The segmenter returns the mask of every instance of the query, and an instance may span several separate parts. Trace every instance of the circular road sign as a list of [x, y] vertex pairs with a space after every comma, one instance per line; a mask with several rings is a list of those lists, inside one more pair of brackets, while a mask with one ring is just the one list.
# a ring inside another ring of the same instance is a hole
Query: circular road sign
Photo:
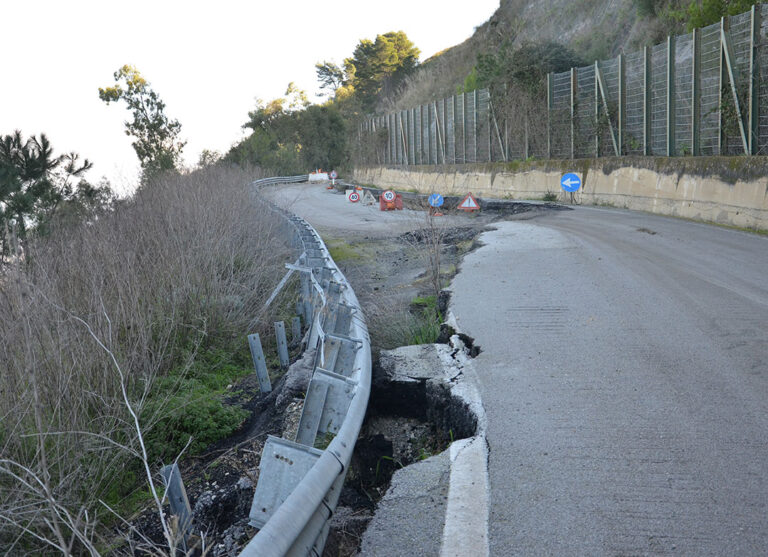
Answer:
[[337, 172], [334, 169], [332, 172], [331, 170], [330, 177], [332, 179], [336, 179], [338, 176]]
[[443, 205], [444, 201], [444, 200], [443, 196], [437, 193], [434, 193], [429, 196], [428, 201], [429, 205], [433, 207], [439, 207]]
[[349, 201], [354, 203], [358, 202], [360, 198], [360, 194], [356, 192], [352, 192], [349, 196]]
[[391, 202], [395, 200], [396, 194], [391, 190], [387, 190], [382, 193], [382, 196], [386, 202]]
[[561, 186], [564, 191], [569, 192], [576, 192], [581, 186], [581, 178], [577, 174], [573, 173], [567, 173], [562, 176], [561, 181]]

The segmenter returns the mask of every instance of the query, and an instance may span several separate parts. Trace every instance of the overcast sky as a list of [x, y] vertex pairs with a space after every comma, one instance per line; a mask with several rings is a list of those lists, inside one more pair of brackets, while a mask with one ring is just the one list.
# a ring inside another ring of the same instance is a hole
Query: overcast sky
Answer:
[[498, 0], [391, 0], [373, 3], [357, 0], [212, 1], [134, 0], [127, 2], [106, 2], [102, 0], [1, 0], [0, 33], [5, 49], [0, 58], [0, 136], [19, 128], [26, 136], [46, 132], [56, 152], [75, 151], [96, 163], [89, 177], [93, 182], [105, 175], [121, 193], [132, 190], [138, 171], [138, 163], [122, 124], [129, 115], [123, 104], [105, 105], [98, 97], [98, 88], [114, 84], [113, 73], [124, 64], [134, 64], [166, 103], [166, 113], [182, 123], [182, 137], [188, 141], [184, 153], [186, 164], [194, 164], [203, 148], [224, 152], [245, 134], [241, 128], [258, 97], [266, 100], [282, 96], [290, 80], [309, 92], [311, 100], [318, 102], [314, 63], [324, 60], [340, 61], [351, 55], [359, 40], [390, 31], [403, 30], [422, 52], [421, 60], [466, 38], [498, 8]]

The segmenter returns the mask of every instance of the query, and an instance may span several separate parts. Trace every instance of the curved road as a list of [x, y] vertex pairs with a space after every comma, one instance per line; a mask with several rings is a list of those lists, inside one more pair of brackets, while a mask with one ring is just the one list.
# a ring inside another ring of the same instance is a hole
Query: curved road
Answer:
[[503, 222], [481, 237], [486, 245], [466, 257], [453, 284], [452, 310], [462, 330], [475, 338], [484, 350], [475, 361], [488, 420], [490, 495], [490, 555], [768, 555], [768, 238], [712, 226], [624, 211], [580, 207], [522, 222]]

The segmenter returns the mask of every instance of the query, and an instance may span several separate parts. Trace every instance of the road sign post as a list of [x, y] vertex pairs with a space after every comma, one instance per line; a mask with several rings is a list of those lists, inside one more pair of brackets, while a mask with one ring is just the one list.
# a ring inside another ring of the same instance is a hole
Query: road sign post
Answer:
[[562, 176], [561, 181], [561, 186], [564, 191], [571, 193], [578, 191], [582, 183], [581, 178], [577, 174], [573, 173], [567, 173]]
[[479, 211], [480, 207], [478, 202], [476, 198], [475, 198], [470, 191], [457, 207], [457, 208], [464, 211], [468, 212]]
[[428, 201], [430, 207], [429, 214], [432, 216], [443, 216], [443, 213], [440, 212], [439, 209], [443, 204], [444, 200], [443, 196], [437, 193], [434, 193], [429, 196]]
[[380, 210], [383, 211], [392, 210], [396, 208], [395, 203], [397, 195], [394, 191], [390, 190], [384, 190], [380, 196]]

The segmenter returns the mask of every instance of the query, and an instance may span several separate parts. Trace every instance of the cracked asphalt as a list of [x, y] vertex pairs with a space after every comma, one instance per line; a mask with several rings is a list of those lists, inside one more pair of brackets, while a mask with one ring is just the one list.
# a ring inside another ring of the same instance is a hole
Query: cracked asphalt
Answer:
[[576, 207], [574, 211], [550, 213], [525, 222], [502, 222], [480, 237], [485, 246], [466, 256], [453, 285], [452, 309], [463, 332], [473, 336], [483, 350], [475, 361], [488, 422], [490, 493], [489, 531], [490, 555], [768, 555], [768, 238], [742, 232], [628, 211]]

